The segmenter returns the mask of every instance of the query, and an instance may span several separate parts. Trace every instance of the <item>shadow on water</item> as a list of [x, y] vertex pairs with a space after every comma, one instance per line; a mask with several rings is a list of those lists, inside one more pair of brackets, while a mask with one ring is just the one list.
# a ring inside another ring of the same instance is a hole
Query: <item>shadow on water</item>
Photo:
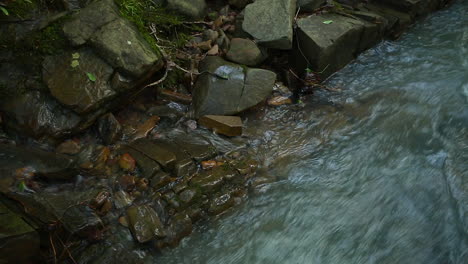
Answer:
[[166, 251], [154, 263], [415, 263], [468, 263], [468, 142], [468, 16], [468, 2], [459, 1], [455, 5], [424, 20], [396, 42], [385, 42], [361, 55], [356, 62], [348, 66], [329, 80], [329, 85], [344, 88], [342, 93], [320, 92], [302, 106], [270, 109], [260, 118], [252, 118], [247, 124], [247, 133], [252, 139], [250, 143], [264, 161], [265, 173], [275, 175], [279, 181], [264, 186], [244, 205], [185, 240], [179, 248]]

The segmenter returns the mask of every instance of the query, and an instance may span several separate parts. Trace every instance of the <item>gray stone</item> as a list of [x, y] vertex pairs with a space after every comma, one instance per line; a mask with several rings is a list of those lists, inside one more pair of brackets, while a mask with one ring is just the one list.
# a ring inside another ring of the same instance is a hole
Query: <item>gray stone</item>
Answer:
[[309, 12], [314, 10], [318, 8], [326, 3], [326, 0], [297, 0], [297, 4], [298, 8], [300, 8], [301, 11], [307, 11]]
[[236, 63], [243, 64], [249, 66], [254, 66], [258, 65], [266, 59], [266, 55], [252, 40], [239, 38], [233, 38], [231, 41], [230, 47], [226, 55], [227, 59]]
[[79, 46], [84, 44], [103, 26], [115, 20], [119, 19], [119, 12], [116, 5], [114, 4], [112, 0], [102, 0], [100, 1], [96, 1], [92, 3], [85, 8], [80, 10], [80, 12], [72, 16], [72, 18], [64, 24], [63, 29], [65, 35], [74, 46]]
[[[320, 16], [314, 15], [298, 20], [298, 26], [299, 30], [298, 35], [298, 41], [303, 54], [311, 64], [312, 71], [322, 72], [321, 76], [326, 77], [345, 66], [349, 62], [354, 59], [359, 48], [361, 35], [364, 29], [364, 23], [359, 20], [334, 14], [329, 14]], [[328, 20], [334, 21], [329, 24], [322, 23]]]
[[292, 49], [293, 31], [293, 21], [296, 10], [296, 0], [258, 0], [244, 8], [245, 12], [243, 24], [243, 29], [257, 40], [259, 44], [263, 45], [266, 47], [277, 49]]
[[[43, 64], [43, 78], [51, 93], [59, 102], [80, 114], [92, 111], [96, 109], [105, 102], [113, 98], [116, 94], [114, 90], [110, 87], [109, 81], [113, 72], [112, 67], [98, 57], [91, 51], [86, 49], [75, 53], [67, 53], [64, 55], [59, 55], [46, 57]], [[73, 67], [71, 66], [73, 61], [79, 62], [79, 66]], [[75, 59], [71, 56], [79, 56], [79, 59]], [[91, 73], [94, 79], [90, 78]]]
[[205, 15], [206, 4], [205, 0], [168, 0], [168, 8], [174, 10], [187, 17], [196, 19], [201, 18]]
[[201, 63], [199, 71], [203, 73], [198, 79], [195, 88], [193, 96], [193, 106], [196, 117], [207, 115], [232, 115], [243, 111], [259, 103], [271, 94], [276, 77], [274, 73], [266, 70], [245, 68], [233, 63], [229, 63], [218, 57], [207, 57]]
[[161, 58], [140, 35], [135, 26], [128, 21], [120, 17], [118, 9], [112, 0], [103, 0], [99, 1], [95, 1], [75, 15], [68, 21], [64, 24], [63, 29], [65, 35], [73, 45], [78, 46], [88, 44], [96, 49], [102, 58], [118, 70], [133, 77], [139, 77], [148, 72], [154, 72], [160, 69], [163, 65]]
[[1, 107], [4, 115], [5, 121], [9, 127], [19, 132], [36, 138], [49, 137], [62, 137], [70, 135], [80, 124], [81, 119], [77, 114], [61, 105], [55, 100], [49, 96], [37, 91], [32, 91], [18, 96], [8, 101]]
[[118, 19], [107, 24], [97, 31], [90, 40], [91, 45], [96, 48], [99, 54], [104, 58], [115, 68], [120, 71], [133, 77], [138, 77], [148, 72], [154, 72], [158, 70], [163, 66], [160, 55], [155, 53], [150, 46], [139, 34], [135, 27], [127, 21], [123, 19]]

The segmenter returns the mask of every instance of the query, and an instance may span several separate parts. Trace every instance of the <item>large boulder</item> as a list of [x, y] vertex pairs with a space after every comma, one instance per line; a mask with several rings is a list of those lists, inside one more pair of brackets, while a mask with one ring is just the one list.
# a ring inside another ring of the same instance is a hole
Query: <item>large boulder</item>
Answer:
[[[320, 16], [314, 15], [304, 18], [298, 20], [298, 44], [301, 50], [301, 56], [305, 56], [313, 71], [322, 72], [322, 77], [327, 77], [347, 64], [354, 59], [360, 45], [361, 36], [364, 29], [364, 23], [359, 20], [335, 14], [328, 14]], [[326, 21], [331, 21], [331, 23], [323, 23]]]
[[327, 0], [297, 0], [297, 4], [298, 8], [300, 8], [301, 11], [312, 11], [318, 8], [327, 2], [325, 1]]
[[178, 12], [179, 13], [190, 18], [197, 19], [201, 18], [205, 15], [206, 4], [205, 0], [168, 0], [168, 8]]
[[202, 73], [196, 82], [193, 98], [193, 105], [196, 118], [205, 115], [231, 115], [236, 114], [258, 104], [271, 94], [274, 84], [276, 78], [276, 74], [267, 70], [243, 67], [233, 63], [227, 62], [219, 57], [208, 57], [201, 62], [199, 71]]
[[[110, 86], [110, 80], [114, 71], [113, 68], [97, 56], [90, 50], [85, 49], [72, 54], [68, 53], [54, 56], [50, 56], [45, 59], [43, 65], [43, 78], [49, 89], [51, 94], [61, 103], [79, 114], [88, 112], [96, 109], [103, 103], [115, 97], [116, 93]], [[75, 60], [78, 65], [70, 66]]]
[[87, 44], [96, 49], [100, 56], [112, 66], [118, 70], [133, 77], [139, 77], [148, 72], [159, 70], [162, 66], [160, 54], [154, 51], [150, 46], [139, 34], [135, 26], [119, 16], [119, 12], [112, 0], [101, 0], [93, 3], [76, 14], [68, 21], [64, 24], [63, 29], [65, 35], [74, 46], [79, 46]]
[[436, 0], [381, 0], [380, 2], [396, 8], [398, 10], [411, 15], [414, 16], [424, 15], [443, 6], [446, 1]]
[[296, 0], [258, 0], [253, 3], [248, 5], [245, 10], [244, 20], [242, 26], [244, 30], [255, 38], [258, 43], [270, 48], [287, 50], [292, 48], [293, 34], [293, 21], [296, 10]]

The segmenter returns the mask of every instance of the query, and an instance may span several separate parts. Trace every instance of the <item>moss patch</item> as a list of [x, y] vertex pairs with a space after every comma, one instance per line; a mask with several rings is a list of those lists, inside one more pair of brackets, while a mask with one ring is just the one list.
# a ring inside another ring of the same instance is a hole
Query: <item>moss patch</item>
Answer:
[[[28, 18], [34, 15], [38, 10], [40, 6], [39, 2], [36, 0], [15, 0], [17, 1], [13, 1], [6, 7], [5, 8], [9, 14], [8, 16], [16, 17], [22, 19]], [[6, 17], [6, 13], [0, 12], [0, 17]]]
[[[183, 47], [191, 38], [190, 34], [195, 31], [199, 31], [202, 29], [195, 25], [188, 25], [184, 24], [185, 18], [174, 13], [156, 4], [150, 0], [115, 0], [123, 17], [133, 22], [146, 40], [151, 44], [153, 48], [158, 49], [158, 44], [155, 39], [151, 34], [149, 27], [152, 23], [157, 26], [157, 37], [169, 41], [164, 44], [167, 52]], [[160, 42], [159, 45], [163, 45]]]

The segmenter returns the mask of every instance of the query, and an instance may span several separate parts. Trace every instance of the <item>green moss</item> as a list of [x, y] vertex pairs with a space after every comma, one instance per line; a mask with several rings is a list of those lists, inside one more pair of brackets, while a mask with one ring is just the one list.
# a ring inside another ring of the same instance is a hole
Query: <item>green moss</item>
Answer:
[[[36, 0], [15, 0], [17, 1], [12, 1], [5, 9], [9, 12], [9, 16], [17, 17], [23, 19], [30, 17], [36, 12], [37, 12], [39, 7], [40, 7], [40, 3]], [[5, 14], [1, 13], [0, 16], [5, 16]]]
[[[158, 50], [158, 44], [165, 47], [167, 53], [172, 49], [182, 48], [191, 38], [190, 33], [201, 29], [195, 25], [188, 25], [184, 24], [185, 18], [182, 17], [156, 4], [150, 0], [115, 0], [123, 17], [133, 22], [146, 40], [148, 41], [155, 50]], [[157, 37], [168, 43], [157, 43], [154, 37], [152, 36], [149, 28], [151, 24], [157, 25]]]
[[62, 27], [63, 23], [69, 17], [63, 17], [44, 28], [31, 34], [31, 35], [24, 40], [19, 43], [16, 43], [15, 47], [12, 47], [18, 52], [22, 52], [33, 53], [36, 55], [50, 55], [59, 54], [69, 47], [68, 42], [63, 33]]

